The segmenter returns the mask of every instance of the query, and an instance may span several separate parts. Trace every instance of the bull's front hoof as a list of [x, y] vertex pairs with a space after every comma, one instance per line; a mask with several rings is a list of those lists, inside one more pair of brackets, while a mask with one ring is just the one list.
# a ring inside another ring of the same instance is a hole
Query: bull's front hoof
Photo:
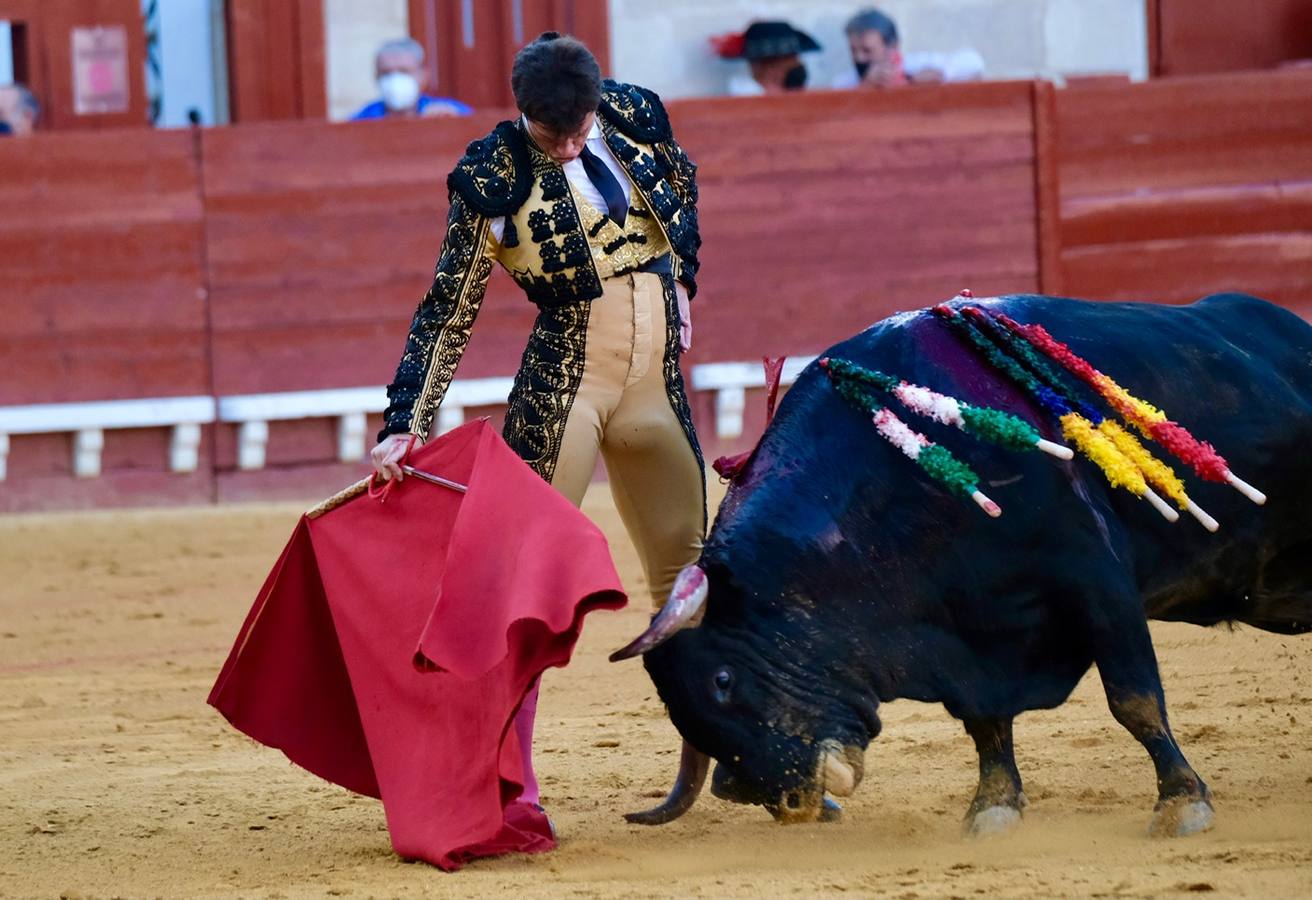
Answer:
[[1204, 800], [1186, 796], [1178, 796], [1159, 803], [1149, 829], [1150, 837], [1184, 837], [1210, 829], [1214, 819], [1214, 810], [1210, 803]]
[[988, 807], [967, 817], [963, 829], [969, 837], [988, 837], [1006, 834], [1018, 828], [1022, 821], [1022, 815], [1019, 809], [1004, 805], [997, 805]]
[[843, 810], [842, 806], [831, 798], [824, 798], [822, 809], [818, 821], [822, 823], [841, 823], [843, 818]]

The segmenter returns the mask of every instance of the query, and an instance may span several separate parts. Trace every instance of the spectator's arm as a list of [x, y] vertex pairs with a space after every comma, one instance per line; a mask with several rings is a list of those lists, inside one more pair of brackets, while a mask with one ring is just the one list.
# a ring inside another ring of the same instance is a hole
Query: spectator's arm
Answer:
[[904, 63], [907, 74], [913, 80], [919, 82], [955, 82], [974, 81], [982, 79], [985, 71], [985, 61], [978, 51], [971, 48], [964, 48], [951, 52], [922, 52], [906, 54]]
[[972, 48], [963, 48], [949, 55], [949, 59], [944, 69], [945, 80], [951, 82], [974, 81], [984, 79], [986, 65], [982, 55], [976, 50]]

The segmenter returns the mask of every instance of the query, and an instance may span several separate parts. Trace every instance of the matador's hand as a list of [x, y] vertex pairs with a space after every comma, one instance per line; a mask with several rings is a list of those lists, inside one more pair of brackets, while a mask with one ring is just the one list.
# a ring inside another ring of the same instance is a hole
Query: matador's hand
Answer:
[[398, 481], [404, 480], [404, 473], [401, 468], [402, 461], [412, 446], [423, 445], [423, 440], [414, 434], [393, 434], [381, 441], [371, 452], [371, 462], [376, 471], [384, 481], [394, 478]]
[[681, 349], [686, 352], [692, 348], [692, 327], [690, 305], [686, 287], [681, 283], [676, 281], [676, 294], [680, 321], [679, 332]]

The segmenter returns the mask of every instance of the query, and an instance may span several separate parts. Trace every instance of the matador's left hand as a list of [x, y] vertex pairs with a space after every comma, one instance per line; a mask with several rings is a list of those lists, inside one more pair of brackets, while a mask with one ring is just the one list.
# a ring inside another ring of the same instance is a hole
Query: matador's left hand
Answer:
[[687, 352], [692, 348], [692, 325], [689, 298], [685, 286], [680, 282], [676, 282], [676, 291], [680, 323], [679, 330], [680, 344], [682, 351]]

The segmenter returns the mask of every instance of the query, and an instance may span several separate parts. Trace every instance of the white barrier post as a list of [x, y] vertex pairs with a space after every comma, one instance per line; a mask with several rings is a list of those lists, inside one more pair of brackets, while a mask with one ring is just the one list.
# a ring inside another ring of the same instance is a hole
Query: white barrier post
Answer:
[[338, 461], [343, 462], [354, 462], [363, 459], [366, 451], [366, 436], [367, 414], [363, 411], [344, 413], [338, 419], [337, 433], [338, 449]]
[[74, 434], [73, 455], [73, 471], [77, 478], [93, 478], [100, 476], [102, 465], [102, 452], [104, 444], [104, 431], [99, 428], [80, 429]]
[[465, 411], [463, 407], [452, 404], [443, 404], [438, 410], [437, 432], [440, 436], [462, 425], [465, 420]]
[[238, 435], [238, 467], [243, 470], [256, 470], [265, 467], [267, 443], [269, 432], [267, 421], [253, 420], [240, 423]]
[[177, 473], [187, 473], [197, 471], [199, 458], [199, 449], [202, 433], [201, 425], [197, 423], [181, 423], [173, 426], [170, 447], [170, 471]]
[[717, 391], [715, 404], [716, 414], [716, 436], [723, 439], [737, 438], [743, 433], [746, 392], [745, 387], [724, 387]]

